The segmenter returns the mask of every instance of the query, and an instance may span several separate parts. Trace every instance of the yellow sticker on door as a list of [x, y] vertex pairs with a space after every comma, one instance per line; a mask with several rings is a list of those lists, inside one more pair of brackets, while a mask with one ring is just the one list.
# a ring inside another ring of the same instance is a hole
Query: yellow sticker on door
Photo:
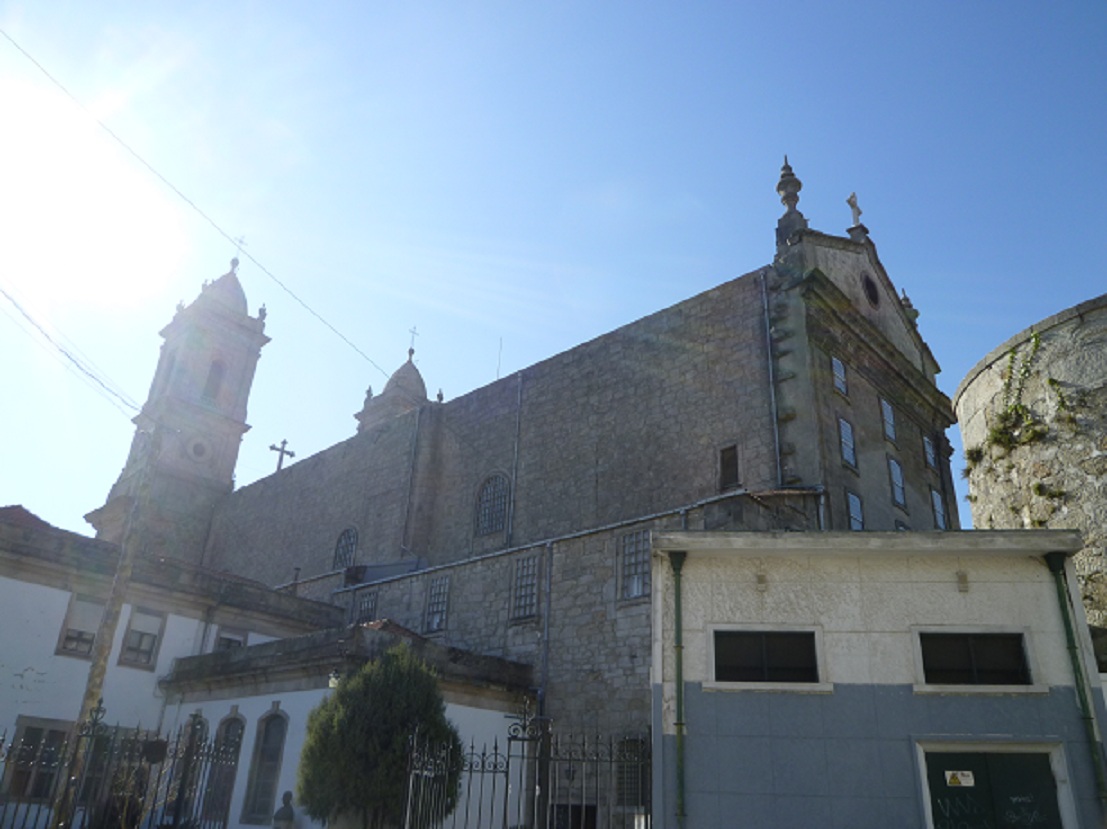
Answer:
[[971, 787], [975, 786], [974, 775], [972, 771], [945, 771], [944, 774], [947, 786], [954, 787]]

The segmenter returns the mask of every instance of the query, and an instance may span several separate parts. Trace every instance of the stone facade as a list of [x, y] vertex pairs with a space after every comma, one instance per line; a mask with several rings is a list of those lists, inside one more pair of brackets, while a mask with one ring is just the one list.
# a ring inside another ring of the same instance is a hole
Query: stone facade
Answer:
[[[704, 530], [957, 528], [944, 431], [954, 422], [949, 401], [935, 386], [936, 363], [919, 335], [910, 303], [898, 296], [863, 225], [841, 238], [811, 230], [797, 207], [800, 183], [786, 164], [778, 189], [788, 210], [778, 224], [774, 262], [451, 401], [431, 401], [411, 354], [378, 396], [368, 392], [353, 437], [240, 490], [220, 495], [213, 509], [190, 516], [209, 529], [200, 549], [178, 549], [206, 566], [249, 575], [279, 589], [345, 606], [349, 619], [387, 617], [450, 646], [534, 664], [545, 711], [570, 724], [641, 729], [648, 720], [648, 573], [632, 560], [653, 530]], [[242, 398], [253, 375], [241, 374], [236, 392]], [[244, 298], [234, 324], [253, 325], [246, 315]], [[231, 420], [244, 428], [245, 408]]]
[[1090, 622], [1098, 626], [1107, 625], [1107, 579], [1104, 574], [1107, 550], [1107, 293], [1057, 314], [1017, 334], [978, 363], [961, 383], [954, 397], [965, 448], [973, 522], [977, 528], [1069, 528], [1082, 530], [1086, 546], [1075, 558]]

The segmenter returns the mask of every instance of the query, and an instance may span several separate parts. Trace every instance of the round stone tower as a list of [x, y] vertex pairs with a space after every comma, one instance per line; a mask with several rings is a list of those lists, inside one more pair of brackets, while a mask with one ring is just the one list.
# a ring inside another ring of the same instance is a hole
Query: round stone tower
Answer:
[[1107, 293], [1054, 315], [1017, 334], [978, 363], [960, 383], [953, 400], [962, 433], [974, 526], [979, 529], [1044, 528], [1080, 529], [1084, 535], [1085, 547], [1075, 559], [1090, 623], [1107, 626], [1107, 298]]

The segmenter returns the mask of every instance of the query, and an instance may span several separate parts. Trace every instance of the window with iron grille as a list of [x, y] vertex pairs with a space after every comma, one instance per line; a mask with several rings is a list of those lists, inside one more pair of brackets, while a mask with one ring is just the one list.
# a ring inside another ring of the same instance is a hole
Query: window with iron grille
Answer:
[[224, 720], [217, 728], [215, 737], [213, 759], [203, 791], [202, 815], [204, 819], [214, 821], [214, 825], [224, 825], [227, 820], [236, 775], [239, 756], [245, 729], [245, 722], [241, 717], [233, 716]]
[[638, 598], [649, 594], [650, 588], [650, 530], [643, 530], [623, 535], [621, 539], [621, 598], [626, 599]]
[[131, 613], [127, 629], [124, 635], [122, 648], [119, 658], [120, 665], [153, 669], [155, 666], [165, 620], [164, 615], [134, 608]]
[[480, 488], [477, 501], [476, 520], [476, 535], [480, 536], [504, 531], [506, 524], [509, 489], [508, 479], [504, 476], [497, 474], [486, 479]]
[[649, 743], [645, 738], [624, 738], [617, 743], [616, 754], [616, 789], [617, 805], [623, 807], [638, 807], [642, 810], [649, 805], [650, 779], [651, 768]]
[[888, 466], [891, 489], [892, 500], [895, 505], [901, 507], [906, 507], [904, 478], [902, 468], [898, 460], [892, 458], [888, 458]]
[[857, 464], [856, 452], [852, 424], [843, 418], [838, 418], [839, 427], [840, 447], [841, 457], [844, 462], [850, 466], [856, 468]]
[[928, 684], [957, 685], [1029, 685], [1031, 681], [1022, 633], [946, 633], [920, 632], [919, 636], [925, 680]]
[[929, 435], [923, 435], [923, 439], [924, 458], [927, 466], [936, 470], [938, 464], [937, 457], [936, 447], [934, 439]]
[[516, 619], [534, 617], [537, 613], [538, 556], [533, 554], [517, 559], [515, 565], [511, 618]]
[[87, 596], [73, 595], [71, 599], [58, 642], [57, 653], [70, 656], [86, 657], [90, 655], [98, 628], [102, 619], [104, 608], [104, 604]]
[[933, 516], [935, 528], [941, 530], [947, 529], [947, 521], [944, 500], [940, 492], [932, 488], [930, 490]]
[[880, 401], [882, 421], [884, 434], [887, 439], [892, 441], [896, 441], [896, 432], [895, 411], [892, 405], [886, 400], [881, 397]]
[[377, 618], [377, 602], [378, 594], [376, 590], [358, 593], [357, 622], [362, 623], [373, 621]]
[[819, 678], [815, 631], [745, 631], [715, 630], [714, 635], [714, 680], [721, 682], [750, 682], [817, 683]]
[[340, 570], [352, 566], [355, 562], [358, 539], [357, 530], [351, 527], [342, 531], [337, 539], [332, 566], [332, 570]]
[[834, 389], [844, 395], [848, 395], [848, 384], [846, 371], [846, 367], [842, 360], [836, 356], [832, 356], [831, 361]]
[[719, 485], [720, 492], [736, 488], [740, 485], [739, 470], [739, 459], [737, 446], [733, 445], [723, 448], [720, 452]]
[[860, 531], [864, 529], [863, 505], [861, 497], [855, 493], [847, 491], [847, 499], [849, 522], [849, 529], [853, 531]]
[[428, 592], [424, 627], [426, 632], [435, 632], [445, 630], [449, 588], [449, 576], [440, 576], [431, 579]]

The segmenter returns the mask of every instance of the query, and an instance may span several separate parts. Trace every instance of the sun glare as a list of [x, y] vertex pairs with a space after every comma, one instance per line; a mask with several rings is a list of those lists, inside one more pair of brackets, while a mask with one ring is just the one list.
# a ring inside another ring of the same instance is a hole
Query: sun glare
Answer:
[[61, 309], [67, 306], [128, 309], [147, 301], [160, 292], [186, 253], [187, 241], [181, 210], [170, 193], [122, 149], [88, 116], [56, 90], [18, 80], [0, 79], [0, 106], [6, 114], [6, 127], [0, 135], [0, 178], [4, 192], [0, 204], [0, 226], [4, 227], [5, 244], [0, 247], [0, 279], [38, 306]]

